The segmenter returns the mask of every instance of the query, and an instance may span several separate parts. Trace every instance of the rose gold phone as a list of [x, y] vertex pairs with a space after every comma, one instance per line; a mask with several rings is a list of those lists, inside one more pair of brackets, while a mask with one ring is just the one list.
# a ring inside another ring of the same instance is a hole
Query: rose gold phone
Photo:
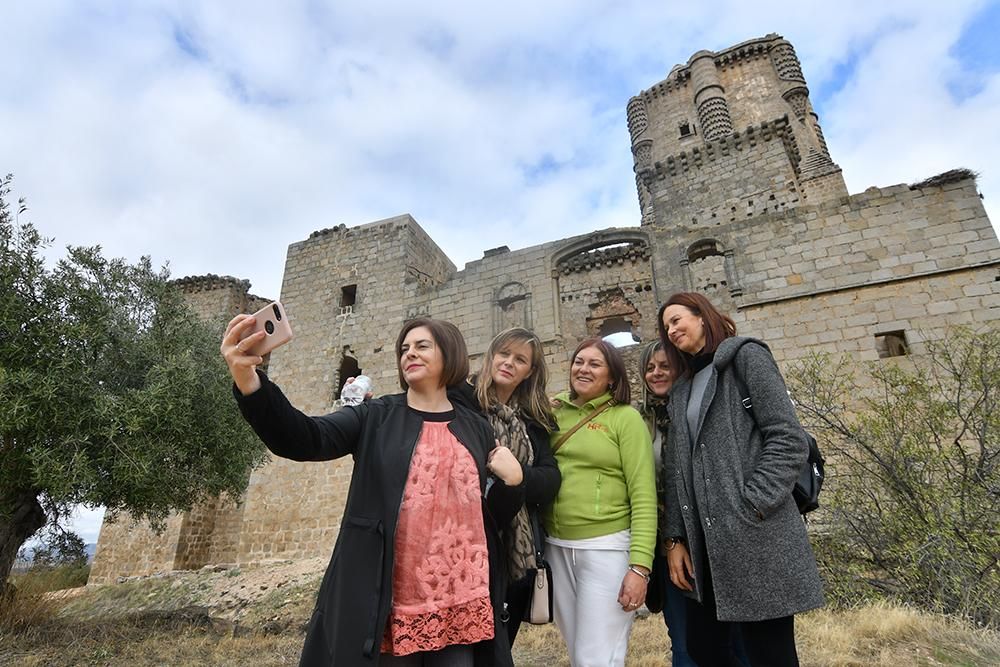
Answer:
[[267, 336], [247, 350], [247, 354], [254, 354], [262, 357], [269, 353], [276, 348], [290, 341], [293, 337], [292, 330], [283, 306], [280, 302], [274, 301], [252, 315], [257, 323], [243, 335], [241, 340], [259, 331], [264, 331]]

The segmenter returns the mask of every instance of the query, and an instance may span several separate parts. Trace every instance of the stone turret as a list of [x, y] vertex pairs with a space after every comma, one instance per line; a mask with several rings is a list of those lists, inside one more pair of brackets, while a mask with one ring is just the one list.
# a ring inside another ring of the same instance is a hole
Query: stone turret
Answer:
[[665, 80], [633, 97], [626, 106], [643, 225], [677, 225], [722, 224], [761, 212], [812, 205], [848, 196], [840, 168], [833, 162], [809, 98], [809, 92], [800, 63], [790, 42], [775, 34], [741, 43], [719, 52], [697, 51], [685, 65], [675, 65]]

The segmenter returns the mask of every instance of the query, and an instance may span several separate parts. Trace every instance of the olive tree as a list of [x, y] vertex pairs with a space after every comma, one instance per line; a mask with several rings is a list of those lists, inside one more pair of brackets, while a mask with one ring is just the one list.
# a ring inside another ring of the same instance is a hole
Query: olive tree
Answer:
[[818, 537], [829, 590], [836, 596], [890, 595], [933, 610], [966, 615], [986, 623], [997, 623], [1000, 606], [1000, 409], [1000, 330], [949, 329], [945, 337], [926, 343], [927, 354], [879, 361], [862, 367], [824, 355], [812, 355], [789, 372], [790, 384], [805, 425], [816, 431], [828, 457], [823, 529]]
[[120, 259], [104, 259], [99, 247], [70, 247], [54, 267], [47, 267], [41, 253], [50, 243], [31, 225], [16, 222], [25, 205], [20, 200], [15, 211], [10, 204], [11, 176], [0, 180], [0, 594], [4, 589], [16, 554], [26, 539], [79, 503], [106, 506], [111, 515], [124, 511], [160, 526], [171, 511], [187, 509], [200, 500], [224, 492], [239, 497], [252, 467], [263, 460], [263, 451], [234, 407], [226, 367], [217, 351], [220, 333], [191, 314], [178, 290], [169, 284], [167, 270], [154, 271], [148, 257], [132, 264]]

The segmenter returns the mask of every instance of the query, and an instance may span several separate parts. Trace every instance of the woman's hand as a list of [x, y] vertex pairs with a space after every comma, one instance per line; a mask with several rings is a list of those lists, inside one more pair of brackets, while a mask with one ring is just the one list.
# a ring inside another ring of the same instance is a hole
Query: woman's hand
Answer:
[[501, 446], [498, 442], [497, 445], [490, 453], [487, 461], [487, 466], [488, 470], [508, 486], [519, 486], [523, 480], [523, 471], [521, 465], [508, 447]]
[[678, 589], [689, 591], [694, 590], [690, 580], [694, 578], [694, 571], [692, 562], [688, 551], [685, 544], [681, 542], [675, 542], [672, 548], [667, 551], [667, 557], [671, 581]]
[[228, 324], [221, 343], [220, 351], [226, 362], [232, 377], [239, 391], [245, 396], [257, 391], [261, 385], [260, 380], [256, 373], [256, 366], [263, 362], [262, 357], [246, 353], [245, 350], [263, 339], [266, 334], [262, 331], [257, 332], [241, 340], [242, 335], [253, 327], [256, 319], [251, 315], [241, 314], [233, 318]]
[[634, 612], [645, 600], [648, 583], [646, 579], [630, 569], [627, 570], [622, 582], [618, 598], [619, 603], [625, 612]]

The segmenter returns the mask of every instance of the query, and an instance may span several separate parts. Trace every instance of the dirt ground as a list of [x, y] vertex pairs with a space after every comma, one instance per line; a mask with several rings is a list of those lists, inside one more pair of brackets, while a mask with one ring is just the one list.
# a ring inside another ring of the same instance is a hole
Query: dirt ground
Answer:
[[[243, 666], [295, 665], [326, 562], [325, 558], [299, 561], [278, 561], [251, 568], [214, 568], [131, 579], [120, 583], [50, 593], [51, 616], [15, 633], [0, 628], [0, 664], [23, 667], [94, 665], [122, 667], [177, 665]], [[870, 605], [848, 610], [819, 610], [796, 618], [800, 658], [803, 666], [959, 666], [1000, 665], [1000, 634], [953, 619], [892, 605]], [[549, 626], [524, 626], [514, 650], [515, 665], [553, 667], [568, 665], [565, 648], [556, 628]], [[670, 664], [669, 643], [661, 615], [636, 620], [626, 663], [630, 667], [665, 667]]]

